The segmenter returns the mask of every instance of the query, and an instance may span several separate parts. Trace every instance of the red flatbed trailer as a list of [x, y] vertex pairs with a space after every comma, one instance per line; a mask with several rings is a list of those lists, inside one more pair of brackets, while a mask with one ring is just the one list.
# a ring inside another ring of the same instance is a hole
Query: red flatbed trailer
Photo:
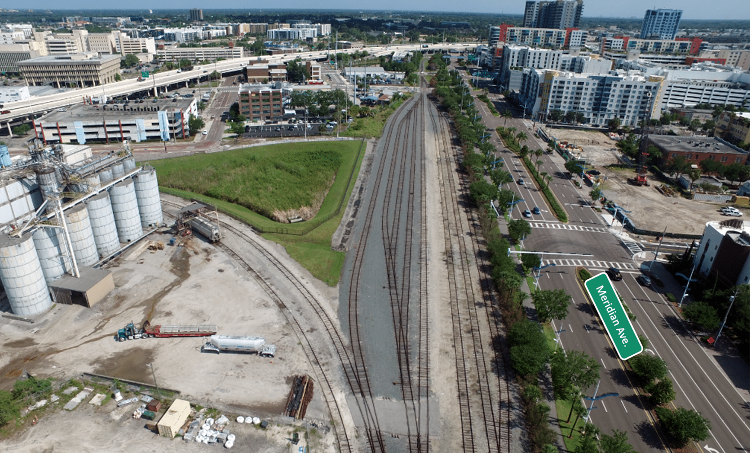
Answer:
[[145, 321], [143, 327], [143, 334], [147, 334], [150, 337], [164, 338], [171, 337], [201, 337], [215, 335], [218, 329], [216, 325], [176, 325], [168, 326], [156, 325], [152, 326], [149, 321]]

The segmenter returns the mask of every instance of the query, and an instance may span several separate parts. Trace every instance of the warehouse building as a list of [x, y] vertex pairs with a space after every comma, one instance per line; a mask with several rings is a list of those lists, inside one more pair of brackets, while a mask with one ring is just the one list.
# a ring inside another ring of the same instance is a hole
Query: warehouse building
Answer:
[[16, 63], [27, 85], [34, 86], [52, 83], [58, 88], [67, 86], [82, 87], [96, 86], [114, 82], [116, 76], [120, 71], [120, 55], [101, 55], [94, 53], [83, 53], [68, 55], [52, 55], [21, 61]]
[[54, 111], [32, 122], [36, 136], [45, 143], [71, 143], [84, 144], [90, 142], [110, 142], [158, 140], [166, 141], [176, 138], [182, 138], [190, 136], [189, 117], [198, 115], [196, 98], [175, 98], [138, 102], [134, 101], [99, 105], [81, 104], [70, 107], [67, 111]]
[[642, 145], [645, 149], [652, 144], [663, 153], [659, 164], [664, 165], [676, 157], [680, 156], [688, 163], [692, 165], [698, 165], [705, 160], [713, 160], [724, 165], [728, 165], [737, 163], [743, 165], [747, 164], [749, 153], [717, 137], [690, 136], [648, 135]]

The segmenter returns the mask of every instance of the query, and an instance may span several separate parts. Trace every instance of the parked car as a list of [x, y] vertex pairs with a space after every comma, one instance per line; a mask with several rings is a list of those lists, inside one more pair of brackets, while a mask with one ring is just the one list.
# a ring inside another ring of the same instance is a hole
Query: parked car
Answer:
[[651, 279], [647, 276], [642, 274], [638, 276], [637, 279], [643, 286], [651, 286]]
[[520, 177], [517, 181], [517, 184], [520, 185], [524, 185], [524, 180], [521, 178]]
[[611, 267], [606, 271], [611, 279], [615, 281], [619, 281], [622, 280], [622, 276], [620, 272], [617, 268]]
[[523, 216], [528, 218], [531, 217], [531, 213], [528, 209], [524, 210], [523, 215]]
[[534, 214], [539, 215], [540, 213], [540, 212], [539, 208], [535, 206], [532, 211], [533, 213]]
[[727, 211], [723, 212], [723, 215], [738, 217], [742, 216], [743, 215], [740, 211], [734, 210], [736, 211]]
[[202, 136], [203, 134], [204, 136], [208, 134], [207, 130], [203, 130], [202, 132]]

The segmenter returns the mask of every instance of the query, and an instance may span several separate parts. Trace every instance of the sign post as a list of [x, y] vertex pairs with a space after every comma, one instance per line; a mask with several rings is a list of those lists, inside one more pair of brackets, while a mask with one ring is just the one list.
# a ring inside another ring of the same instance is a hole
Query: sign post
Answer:
[[585, 287], [592, 300], [602, 322], [620, 358], [626, 360], [642, 352], [643, 347], [639, 340], [616, 292], [607, 274], [603, 272], [585, 281]]

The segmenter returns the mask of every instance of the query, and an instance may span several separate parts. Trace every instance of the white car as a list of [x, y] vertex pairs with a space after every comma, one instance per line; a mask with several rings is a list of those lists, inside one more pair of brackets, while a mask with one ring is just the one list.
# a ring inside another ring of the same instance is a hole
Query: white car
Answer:
[[202, 136], [203, 134], [204, 136], [208, 134], [207, 130], [203, 130], [202, 132]]

